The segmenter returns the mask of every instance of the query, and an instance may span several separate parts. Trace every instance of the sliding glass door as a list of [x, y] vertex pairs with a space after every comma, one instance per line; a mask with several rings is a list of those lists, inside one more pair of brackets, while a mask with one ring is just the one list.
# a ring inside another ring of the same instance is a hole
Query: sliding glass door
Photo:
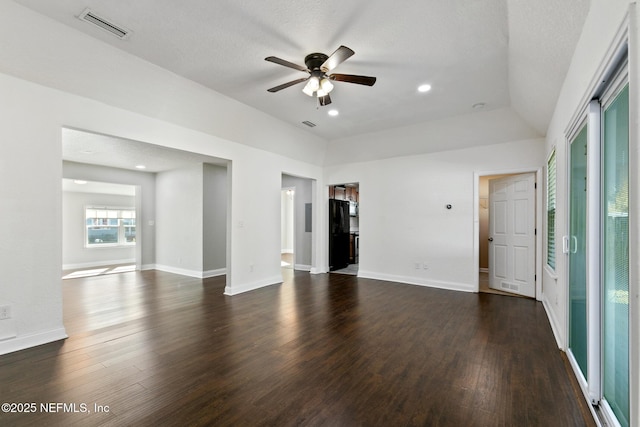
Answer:
[[568, 152], [569, 158], [569, 190], [568, 235], [564, 237], [564, 250], [568, 255], [568, 341], [569, 359], [583, 389], [592, 404], [599, 405], [609, 425], [630, 425], [629, 346], [629, 119], [629, 93], [626, 66], [622, 66], [617, 74], [607, 80], [609, 85], [591, 102], [569, 138]]
[[622, 426], [629, 426], [629, 274], [629, 212], [628, 208], [629, 192], [629, 93], [628, 85], [613, 97], [611, 103], [605, 106], [603, 113], [603, 156], [602, 175], [603, 179], [602, 280], [603, 292], [602, 305], [603, 396], [605, 402]]
[[584, 378], [588, 381], [587, 364], [587, 281], [586, 258], [587, 206], [587, 125], [583, 125], [581, 129], [574, 138], [570, 145], [569, 239], [567, 243], [569, 256], [569, 348]]

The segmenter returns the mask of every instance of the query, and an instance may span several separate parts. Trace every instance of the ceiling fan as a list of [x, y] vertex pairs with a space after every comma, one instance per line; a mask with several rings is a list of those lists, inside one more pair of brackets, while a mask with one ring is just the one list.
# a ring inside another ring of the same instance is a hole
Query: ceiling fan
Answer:
[[319, 105], [324, 106], [331, 103], [331, 99], [329, 94], [333, 88], [331, 81], [338, 81], [373, 86], [376, 81], [376, 77], [345, 74], [326, 74], [329, 72], [354, 54], [356, 52], [345, 46], [340, 46], [331, 56], [321, 53], [312, 53], [306, 56], [304, 60], [306, 67], [272, 56], [265, 58], [265, 60], [271, 62], [308, 73], [308, 77], [297, 79], [268, 89], [268, 91], [274, 93], [286, 88], [306, 81], [307, 83], [303, 89], [304, 93], [310, 96], [316, 95]]

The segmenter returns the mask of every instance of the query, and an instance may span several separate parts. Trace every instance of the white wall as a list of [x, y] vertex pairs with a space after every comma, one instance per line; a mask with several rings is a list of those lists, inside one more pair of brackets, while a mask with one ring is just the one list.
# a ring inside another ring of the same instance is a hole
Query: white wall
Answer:
[[[61, 128], [68, 127], [170, 147], [230, 160], [230, 201], [228, 209], [227, 295], [281, 282], [279, 251], [280, 192], [282, 171], [322, 181], [322, 170], [318, 165], [322, 160], [325, 143], [316, 137], [185, 80], [37, 14], [12, 2], [0, 2], [0, 38], [11, 41], [0, 46], [0, 104], [2, 155], [0, 159], [0, 208], [5, 225], [0, 233], [0, 268], [1, 272], [0, 303], [12, 305], [13, 319], [0, 321], [0, 354], [66, 337], [62, 319], [61, 267], [62, 263], [62, 177]], [[324, 265], [324, 242], [317, 238], [314, 265]], [[313, 227], [321, 234], [326, 214], [318, 210]], [[258, 147], [272, 148], [287, 155], [271, 153]], [[315, 193], [314, 206], [322, 206]], [[255, 124], [249, 132], [245, 123]], [[47, 221], [42, 221], [43, 212], [47, 213]]]
[[156, 231], [157, 235], [156, 268], [163, 270], [196, 277], [209, 277], [226, 273], [227, 197], [227, 171], [225, 167], [207, 164], [195, 164], [186, 167], [158, 173], [156, 178], [157, 188], [157, 218]]
[[73, 94], [90, 97], [103, 103], [155, 118], [259, 149], [267, 149], [272, 152], [312, 164], [320, 165], [324, 157], [326, 141], [302, 129], [275, 119], [271, 116], [127, 53], [32, 11], [11, 1], [1, 1], [0, 6], [0, 38], [11, 41], [0, 46], [0, 72], [26, 79]]
[[135, 197], [129, 196], [106, 194], [98, 194], [63, 191], [63, 210], [62, 269], [68, 269], [83, 268], [116, 264], [127, 262], [131, 263], [135, 262], [135, 246], [129, 246], [93, 248], [87, 248], [85, 244], [86, 232], [85, 208], [89, 206], [127, 207], [135, 208]]
[[334, 165], [413, 155], [468, 148], [486, 144], [494, 144], [540, 138], [540, 134], [531, 127], [511, 108], [504, 108], [491, 110], [487, 107], [487, 111], [483, 110], [464, 115], [426, 122], [415, 125], [403, 127], [331, 141], [327, 148], [325, 165]]
[[157, 214], [156, 229], [157, 248], [156, 253], [156, 267], [164, 270], [180, 272], [189, 275], [200, 275], [203, 270], [203, 213], [204, 209], [203, 192], [203, 167], [201, 163], [169, 171], [161, 172], [156, 175], [157, 202], [156, 209]]
[[[360, 228], [359, 276], [474, 292], [478, 275], [478, 267], [474, 252], [474, 211], [475, 204], [474, 185], [474, 173], [501, 172], [507, 173], [516, 170], [535, 170], [544, 165], [544, 140], [534, 139], [451, 151], [328, 167], [325, 181], [329, 184], [348, 182], [359, 182], [361, 195], [359, 224]], [[415, 269], [416, 262], [427, 264], [428, 269]], [[445, 209], [447, 204], [453, 205], [451, 210]], [[403, 135], [396, 135], [397, 140]], [[442, 140], [448, 135], [441, 135]]]
[[203, 270], [207, 276], [214, 274], [223, 273], [226, 268], [226, 255], [227, 215], [228, 192], [227, 171], [226, 167], [208, 164], [203, 164], [203, 171]]

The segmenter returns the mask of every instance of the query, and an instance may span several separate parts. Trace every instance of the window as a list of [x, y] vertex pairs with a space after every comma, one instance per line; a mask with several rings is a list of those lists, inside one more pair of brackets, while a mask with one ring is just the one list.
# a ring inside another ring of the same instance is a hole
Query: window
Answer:
[[131, 208], [103, 208], [89, 207], [85, 209], [86, 215], [86, 247], [99, 247], [110, 246], [135, 245], [136, 239], [135, 209]]
[[546, 244], [547, 252], [547, 264], [551, 269], [555, 270], [556, 254], [555, 244], [556, 242], [555, 237], [556, 195], [556, 154], [554, 150], [549, 158], [547, 165], [547, 240]]

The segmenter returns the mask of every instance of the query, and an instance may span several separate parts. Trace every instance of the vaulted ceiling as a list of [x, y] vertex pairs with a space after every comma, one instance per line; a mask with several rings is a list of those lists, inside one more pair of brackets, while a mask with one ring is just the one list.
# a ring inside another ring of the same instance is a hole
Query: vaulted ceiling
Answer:
[[[544, 135], [589, 7], [589, 0], [403, 0], [396, 2], [377, 0], [337, 0], [313, 1], [191, 0], [187, 1], [151, 0], [14, 0], [19, 3], [107, 43], [328, 140], [332, 140], [471, 113], [481, 104], [483, 110], [511, 108], [540, 135]], [[271, 55], [302, 65], [305, 55], [314, 52], [330, 54], [341, 45], [347, 45], [356, 54], [335, 68], [334, 72], [375, 76], [378, 82], [372, 87], [335, 81], [331, 106], [319, 107], [314, 99], [302, 93], [303, 83], [275, 93], [266, 92], [269, 88], [307, 75], [302, 72], [265, 61]], [[77, 18], [86, 9], [132, 32], [125, 41]], [[416, 87], [427, 82], [432, 91], [420, 94]], [[339, 110], [336, 118], [327, 114], [329, 109]], [[317, 127], [307, 128], [302, 121], [312, 121]]]

